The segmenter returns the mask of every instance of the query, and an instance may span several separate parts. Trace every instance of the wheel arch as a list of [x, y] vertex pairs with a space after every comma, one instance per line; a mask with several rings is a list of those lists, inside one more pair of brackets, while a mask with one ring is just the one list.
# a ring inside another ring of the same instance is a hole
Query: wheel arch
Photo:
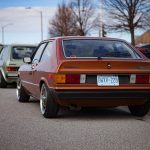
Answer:
[[42, 80], [41, 80], [39, 84], [40, 89], [41, 91], [42, 84], [46, 83]]
[[46, 84], [48, 87], [48, 83], [46, 79], [45, 78], [41, 78], [39, 85], [40, 90], [41, 90], [42, 84]]

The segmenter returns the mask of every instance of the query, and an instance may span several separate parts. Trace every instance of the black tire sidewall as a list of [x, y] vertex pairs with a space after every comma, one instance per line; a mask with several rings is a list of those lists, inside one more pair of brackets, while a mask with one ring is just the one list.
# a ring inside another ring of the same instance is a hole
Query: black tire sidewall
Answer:
[[0, 87], [3, 88], [7, 88], [7, 83], [4, 78], [2, 72], [0, 70], [0, 77], [1, 75], [0, 83]]
[[54, 98], [50, 92], [48, 87], [44, 82], [42, 86], [45, 86], [46, 88], [47, 94], [47, 98], [45, 111], [43, 115], [45, 118], [56, 118], [58, 114], [59, 108], [58, 104], [56, 103]]
[[[30, 96], [30, 94], [29, 96], [22, 85], [20, 80], [19, 78], [17, 82], [19, 82], [20, 82], [20, 96], [19, 97], [17, 96], [18, 101], [21, 102], [29, 102]], [[17, 83], [17, 84], [18, 84], [19, 83]]]
[[129, 109], [132, 115], [136, 116], [141, 117], [145, 116], [149, 111], [150, 105], [150, 100], [145, 103], [145, 104], [137, 106], [128, 106]]

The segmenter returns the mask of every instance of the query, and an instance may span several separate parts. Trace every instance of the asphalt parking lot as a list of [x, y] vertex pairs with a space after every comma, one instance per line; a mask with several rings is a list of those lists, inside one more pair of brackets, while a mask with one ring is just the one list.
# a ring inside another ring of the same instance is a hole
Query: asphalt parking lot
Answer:
[[112, 108], [107, 108], [91, 110], [82, 110], [77, 112], [66, 110], [61, 110], [58, 119], [46, 119], [41, 115], [39, 107], [39, 102], [33, 100], [29, 103], [21, 103], [17, 102], [15, 94], [15, 88], [9, 88], [7, 89], [0, 89], [0, 150], [25, 150], [23, 149], [31, 150], [35, 149], [38, 150], [150, 150], [150, 112], [146, 117], [142, 118], [135, 117], [131, 116], [126, 107]]

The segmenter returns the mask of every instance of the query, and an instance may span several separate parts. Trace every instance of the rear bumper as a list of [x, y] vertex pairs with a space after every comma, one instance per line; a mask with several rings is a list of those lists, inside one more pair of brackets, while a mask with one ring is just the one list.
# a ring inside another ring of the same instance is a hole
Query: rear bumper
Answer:
[[6, 82], [11, 84], [12, 83], [17, 82], [18, 76], [18, 74], [16, 73], [6, 73], [4, 77], [4, 78]]
[[62, 100], [100, 100], [115, 99], [128, 99], [133, 100], [142, 99], [147, 100], [145, 99], [150, 99], [150, 90], [108, 90], [92, 91], [67, 91], [62, 91], [50, 90], [51, 92], [57, 99]]

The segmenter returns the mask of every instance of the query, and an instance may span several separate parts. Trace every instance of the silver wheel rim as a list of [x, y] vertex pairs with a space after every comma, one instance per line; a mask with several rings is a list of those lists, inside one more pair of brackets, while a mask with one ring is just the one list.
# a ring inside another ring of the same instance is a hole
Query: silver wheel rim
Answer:
[[17, 84], [16, 94], [18, 99], [20, 98], [20, 91], [21, 87], [21, 83], [18, 79]]
[[43, 85], [41, 89], [40, 100], [40, 109], [42, 114], [44, 114], [46, 109], [47, 97], [47, 90], [45, 85]]

